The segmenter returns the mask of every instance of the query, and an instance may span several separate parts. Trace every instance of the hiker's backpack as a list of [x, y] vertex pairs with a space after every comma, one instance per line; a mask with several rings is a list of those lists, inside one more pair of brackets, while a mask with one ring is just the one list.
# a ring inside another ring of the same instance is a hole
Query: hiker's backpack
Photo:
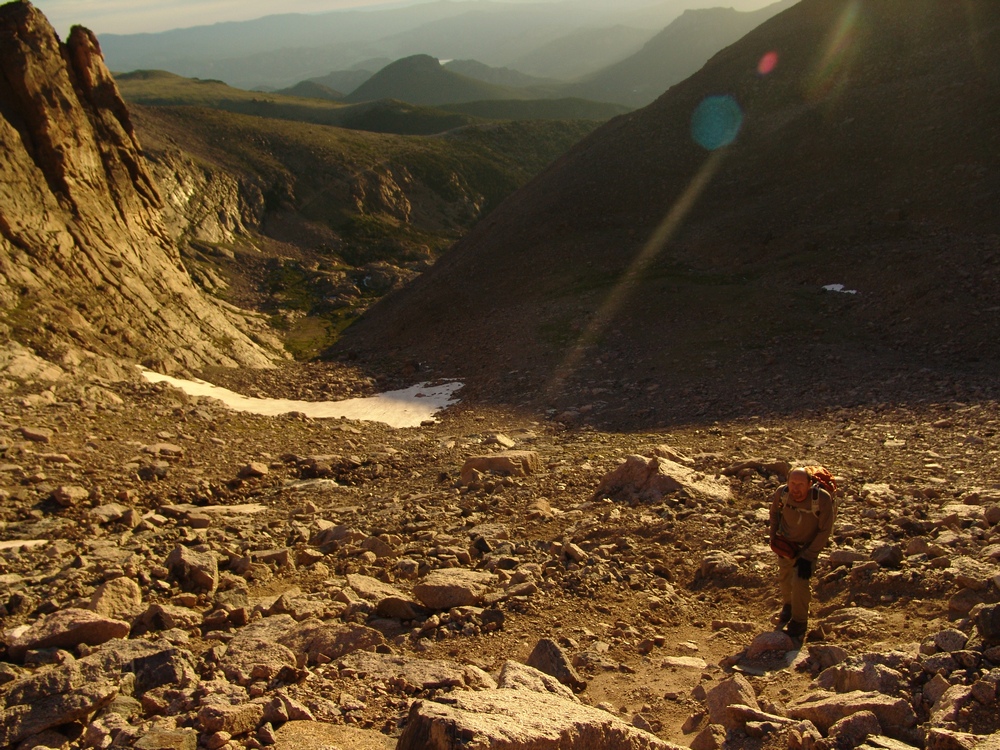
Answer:
[[836, 482], [831, 472], [823, 466], [819, 465], [812, 465], [803, 467], [809, 476], [814, 486], [817, 484], [828, 492], [834, 498], [837, 488]]

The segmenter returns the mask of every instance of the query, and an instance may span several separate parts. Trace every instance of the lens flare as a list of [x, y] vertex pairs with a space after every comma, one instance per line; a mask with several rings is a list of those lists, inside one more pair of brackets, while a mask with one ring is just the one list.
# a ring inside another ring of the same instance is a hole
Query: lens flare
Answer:
[[710, 155], [672, 206], [625, 271], [615, 284], [602, 304], [596, 311], [562, 362], [555, 370], [546, 390], [550, 397], [556, 397], [561, 391], [564, 384], [581, 366], [588, 348], [595, 346], [633, 294], [637, 292], [645, 273], [677, 232], [705, 189], [709, 186], [728, 152], [719, 149]]
[[846, 83], [851, 62], [857, 50], [857, 37], [861, 6], [858, 0], [852, 0], [845, 8], [828, 39], [825, 51], [812, 77], [808, 92], [810, 98], [815, 102], [827, 98], [837, 89]]
[[773, 72], [777, 66], [779, 58], [777, 51], [768, 51], [760, 60], [757, 67], [758, 75], [765, 76]]
[[743, 122], [743, 113], [739, 105], [733, 97], [728, 95], [709, 96], [699, 104], [692, 115], [691, 126], [693, 139], [706, 150], [713, 151], [733, 143], [738, 135]]

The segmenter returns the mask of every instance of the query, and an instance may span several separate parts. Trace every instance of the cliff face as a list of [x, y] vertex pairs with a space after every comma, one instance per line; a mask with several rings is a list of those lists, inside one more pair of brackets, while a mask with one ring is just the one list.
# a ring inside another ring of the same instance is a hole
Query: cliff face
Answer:
[[73, 361], [80, 351], [135, 360], [163, 369], [194, 368], [209, 364], [269, 366], [271, 355], [245, 331], [257, 327], [263, 342], [263, 326], [202, 296], [190, 279], [161, 218], [162, 200], [146, 166], [126, 107], [104, 62], [95, 36], [77, 26], [63, 45], [43, 14], [26, 1], [0, 5], [0, 198], [0, 335], [21, 341], [52, 360]]

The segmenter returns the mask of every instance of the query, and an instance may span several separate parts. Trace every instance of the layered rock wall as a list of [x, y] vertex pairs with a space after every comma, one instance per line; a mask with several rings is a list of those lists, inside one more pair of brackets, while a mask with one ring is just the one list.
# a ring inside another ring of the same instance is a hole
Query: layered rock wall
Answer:
[[27, 2], [13, 2], [0, 7], [0, 201], [0, 332], [57, 361], [74, 360], [78, 351], [134, 360], [162, 369], [196, 368], [208, 364], [268, 366], [272, 355], [246, 331], [261, 325], [202, 296], [193, 284], [160, 217], [162, 201], [145, 162], [126, 107], [101, 56], [96, 37], [84, 28], [75, 27], [63, 45], [43, 14]]

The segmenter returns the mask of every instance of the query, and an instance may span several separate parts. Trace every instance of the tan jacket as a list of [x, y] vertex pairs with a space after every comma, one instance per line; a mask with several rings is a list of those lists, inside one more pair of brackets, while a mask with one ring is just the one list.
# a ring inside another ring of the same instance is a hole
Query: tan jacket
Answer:
[[835, 512], [832, 498], [827, 491], [819, 487], [814, 487], [802, 503], [796, 503], [787, 497], [787, 486], [781, 485], [772, 496], [770, 510], [770, 532], [772, 536], [776, 534], [800, 546], [799, 558], [815, 561], [820, 551], [827, 545], [833, 528]]

